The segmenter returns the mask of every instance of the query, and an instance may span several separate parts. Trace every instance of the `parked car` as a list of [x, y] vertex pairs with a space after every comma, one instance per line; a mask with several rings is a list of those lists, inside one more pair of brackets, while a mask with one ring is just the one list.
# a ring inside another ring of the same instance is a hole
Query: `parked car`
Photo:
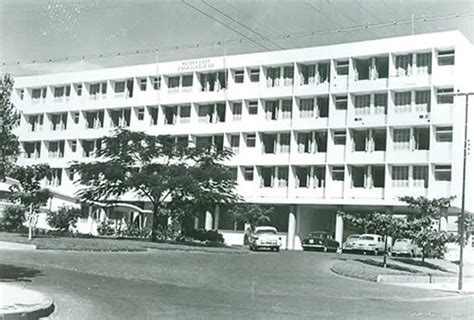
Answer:
[[348, 252], [353, 251], [356, 240], [359, 239], [360, 235], [358, 234], [351, 234], [353, 235], [349, 235], [346, 240], [343, 244], [342, 248], [342, 252]]
[[392, 251], [391, 252], [392, 256], [404, 256], [415, 257], [421, 255], [421, 249], [410, 239], [397, 239], [392, 247]]
[[321, 250], [325, 252], [332, 251], [336, 252], [339, 247], [339, 243], [333, 239], [332, 235], [327, 232], [323, 231], [314, 231], [309, 233], [307, 237], [303, 239], [302, 244], [303, 250]]
[[255, 230], [251, 232], [249, 239], [249, 249], [253, 251], [264, 248], [279, 252], [281, 244], [281, 237], [277, 233], [277, 228], [270, 226], [260, 226], [255, 228]]
[[383, 238], [383, 236], [375, 234], [362, 234], [359, 238], [355, 240], [353, 248], [354, 251], [368, 253], [372, 253], [376, 255], [384, 252], [385, 244]]

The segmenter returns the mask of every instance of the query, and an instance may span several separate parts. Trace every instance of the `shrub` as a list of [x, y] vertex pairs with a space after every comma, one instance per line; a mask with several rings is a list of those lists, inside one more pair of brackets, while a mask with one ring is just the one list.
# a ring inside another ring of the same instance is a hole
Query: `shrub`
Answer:
[[142, 229], [134, 227], [131, 227], [121, 232], [120, 235], [123, 237], [128, 237], [145, 239], [149, 238], [151, 234], [151, 230], [146, 228], [142, 228]]
[[57, 231], [65, 233], [69, 231], [70, 227], [75, 228], [78, 219], [81, 215], [81, 210], [77, 208], [63, 206], [58, 209], [58, 211], [48, 211], [46, 220], [47, 220], [48, 225]]
[[97, 229], [97, 233], [98, 231], [99, 235], [114, 235], [115, 233], [115, 231], [113, 227], [112, 228], [112, 223], [113, 222], [105, 220], [107, 221], [103, 221], [98, 225]]
[[0, 224], [0, 229], [5, 231], [14, 232], [20, 232], [26, 229], [23, 224], [25, 223], [25, 211], [23, 206], [9, 206], [5, 208], [3, 219]]
[[188, 231], [187, 231], [185, 235], [195, 240], [206, 242], [213, 242], [224, 243], [224, 240], [223, 235], [216, 230], [215, 230], [193, 229]]

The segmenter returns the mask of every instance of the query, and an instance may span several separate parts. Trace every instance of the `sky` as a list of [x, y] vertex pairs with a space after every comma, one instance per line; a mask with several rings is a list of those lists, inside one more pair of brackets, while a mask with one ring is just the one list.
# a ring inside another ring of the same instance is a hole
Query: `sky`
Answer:
[[474, 0], [159, 0], [0, 0], [0, 62], [1, 72], [18, 76], [72, 71], [215, 56], [306, 47], [450, 30], [461, 30], [470, 41], [474, 43]]

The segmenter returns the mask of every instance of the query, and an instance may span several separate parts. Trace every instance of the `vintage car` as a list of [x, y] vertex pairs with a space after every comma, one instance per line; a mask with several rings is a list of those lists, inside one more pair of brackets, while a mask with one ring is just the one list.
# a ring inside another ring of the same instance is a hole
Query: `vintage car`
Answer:
[[249, 248], [251, 251], [255, 251], [259, 249], [269, 249], [273, 251], [279, 251], [281, 244], [281, 237], [277, 233], [277, 228], [270, 226], [260, 226], [254, 228], [256, 229], [252, 231], [249, 238]]
[[415, 257], [421, 255], [421, 251], [420, 249], [412, 240], [408, 239], [397, 239], [392, 247], [391, 252], [392, 256], [404, 256]]
[[385, 244], [383, 236], [375, 234], [362, 234], [359, 238], [355, 240], [354, 245], [352, 250], [354, 251], [366, 253], [372, 253], [375, 255], [377, 255], [384, 252]]
[[360, 235], [361, 234], [351, 234], [353, 235], [349, 235], [346, 240], [343, 244], [342, 248], [342, 252], [349, 252], [353, 250], [354, 250], [354, 246], [357, 239], [359, 239]]
[[321, 250], [325, 252], [332, 251], [336, 252], [339, 247], [339, 243], [333, 239], [332, 235], [327, 232], [323, 231], [314, 231], [309, 233], [307, 237], [303, 239], [302, 244], [303, 250]]

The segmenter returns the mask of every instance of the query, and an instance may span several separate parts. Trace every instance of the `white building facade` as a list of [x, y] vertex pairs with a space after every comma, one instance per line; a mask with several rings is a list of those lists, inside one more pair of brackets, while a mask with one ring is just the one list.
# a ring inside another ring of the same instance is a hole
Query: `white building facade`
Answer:
[[[474, 91], [472, 80], [474, 49], [460, 32], [454, 31], [301, 49], [229, 56], [87, 71], [16, 78], [13, 99], [22, 114], [19, 132], [23, 152], [18, 164], [47, 163], [55, 169], [55, 176], [44, 183], [50, 188], [68, 196], [75, 194], [74, 175], [67, 169], [71, 161], [89, 161], [100, 146], [100, 138], [119, 126], [156, 135], [171, 135], [199, 146], [210, 144], [232, 148], [236, 155], [226, 163], [235, 170], [239, 193], [249, 202], [275, 205], [272, 222], [282, 233], [287, 249], [301, 249], [300, 240], [313, 230], [331, 231], [340, 243], [352, 232], [343, 222], [337, 211], [360, 212], [374, 211], [403, 213], [407, 210], [397, 197], [407, 195], [433, 197], [455, 196], [453, 212], [461, 207], [462, 168], [465, 98], [453, 93]], [[230, 244], [243, 242], [242, 226], [233, 224], [224, 209], [203, 213], [195, 222], [196, 227], [219, 229]], [[472, 170], [468, 160], [466, 209], [472, 212]], [[79, 227], [87, 232], [100, 216], [91, 210], [90, 216], [82, 220]], [[456, 216], [451, 216], [442, 226], [449, 230], [456, 230]], [[146, 214], [147, 203], [127, 208]], [[132, 198], [123, 200], [141, 202]]]

